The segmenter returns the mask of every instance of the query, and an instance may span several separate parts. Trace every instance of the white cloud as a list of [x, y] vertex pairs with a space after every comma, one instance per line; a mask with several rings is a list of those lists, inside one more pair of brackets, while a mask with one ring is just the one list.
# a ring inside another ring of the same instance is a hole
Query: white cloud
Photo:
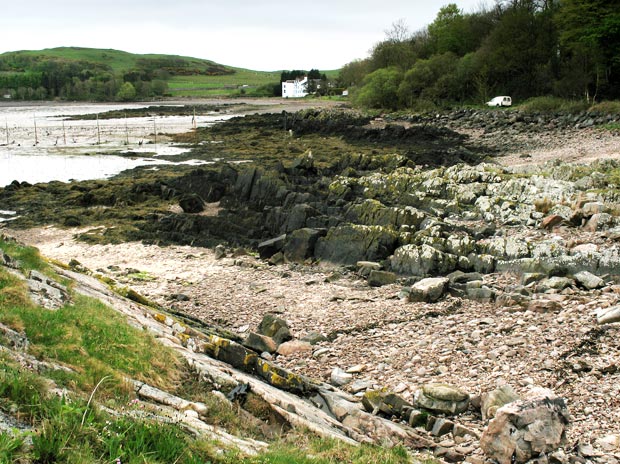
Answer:
[[[139, 53], [170, 53], [210, 59], [223, 64], [260, 70], [305, 68], [334, 69], [357, 58], [364, 58], [371, 47], [384, 37], [384, 32], [394, 21], [403, 18], [413, 31], [430, 23], [443, 3], [414, 0], [374, 0], [340, 1], [316, 0], [312, 2], [228, 0], [224, 1], [178, 0], [173, 2], [160, 0], [94, 0], [31, 0], [27, 2], [11, 2], [0, 17], [0, 52], [25, 49], [38, 49], [62, 46], [77, 46], [119, 49]], [[478, 8], [481, 0], [455, 0], [466, 13]]]

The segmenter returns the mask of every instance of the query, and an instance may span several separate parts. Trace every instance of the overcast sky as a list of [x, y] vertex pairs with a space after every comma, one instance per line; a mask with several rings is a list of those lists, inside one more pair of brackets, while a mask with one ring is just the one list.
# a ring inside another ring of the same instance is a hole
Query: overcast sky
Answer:
[[71, 46], [118, 49], [135, 53], [161, 53], [191, 56], [208, 59], [227, 65], [259, 70], [304, 69], [317, 68], [321, 70], [335, 69], [355, 59], [366, 57], [372, 46], [385, 37], [385, 31], [396, 21], [403, 19], [411, 31], [416, 31], [433, 21], [441, 6], [454, 2], [466, 13], [478, 11], [486, 0], [296, 0], [7, 0], [0, 9], [0, 52]]

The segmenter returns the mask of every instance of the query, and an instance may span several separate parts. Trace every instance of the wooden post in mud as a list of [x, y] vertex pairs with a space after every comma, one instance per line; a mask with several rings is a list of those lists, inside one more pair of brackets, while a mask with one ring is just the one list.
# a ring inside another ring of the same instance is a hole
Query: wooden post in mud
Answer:
[[33, 116], [34, 124], [34, 128], [35, 144], [33, 145], [38, 145], [39, 142], [38, 141], [37, 127], [36, 122], [36, 116], [37, 115]]
[[153, 119], [154, 125], [154, 143], [157, 144], [157, 131], [156, 120], [156, 116], [154, 116], [154, 121]]
[[6, 140], [6, 144], [8, 147], [9, 143], [9, 132], [8, 125], [8, 121], [5, 117], [5, 122]]
[[128, 132], [127, 117], [126, 112], [125, 115], [125, 126], [126, 138], [125, 145], [129, 145], [129, 136]]
[[66, 136], [66, 131], [65, 127], [64, 120], [62, 121], [63, 135], [63, 141], [65, 146], [67, 145]]
[[195, 107], [193, 107], [193, 112], [192, 125], [194, 130], [198, 129], [197, 128], [196, 113]]
[[101, 143], [100, 138], [100, 129], [98, 113], [97, 113], [96, 117], [97, 125], [97, 144], [99, 145]]

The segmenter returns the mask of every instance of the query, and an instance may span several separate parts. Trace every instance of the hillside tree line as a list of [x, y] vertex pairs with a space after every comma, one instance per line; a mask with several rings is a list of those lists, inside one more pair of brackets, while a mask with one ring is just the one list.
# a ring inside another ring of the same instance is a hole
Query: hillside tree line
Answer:
[[0, 93], [15, 99], [26, 100], [63, 99], [70, 100], [127, 101], [164, 95], [168, 88], [167, 80], [170, 76], [169, 72], [146, 62], [134, 69], [122, 73], [114, 72], [112, 68], [104, 64], [81, 60], [65, 60], [51, 57], [31, 56], [17, 52], [0, 55]]
[[477, 12], [465, 14], [454, 3], [442, 6], [433, 22], [423, 29], [411, 34], [403, 20], [396, 21], [386, 33], [385, 39], [375, 45], [367, 59], [353, 61], [342, 68], [339, 78], [341, 86], [352, 88], [355, 101], [362, 106], [388, 109], [411, 108], [423, 109], [469, 103], [482, 103], [497, 95], [509, 95], [518, 100], [539, 96], [554, 96], [569, 99], [582, 99], [589, 102], [620, 98], [620, 0], [497, 0], [492, 7], [483, 7]]

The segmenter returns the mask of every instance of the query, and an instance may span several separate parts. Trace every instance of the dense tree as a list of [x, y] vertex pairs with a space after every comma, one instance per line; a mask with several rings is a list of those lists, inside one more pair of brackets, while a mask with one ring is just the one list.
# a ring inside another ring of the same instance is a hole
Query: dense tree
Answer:
[[398, 108], [399, 97], [398, 96], [398, 91], [402, 78], [402, 73], [397, 67], [379, 69], [369, 74], [364, 80], [364, 84], [357, 95], [355, 100], [361, 105], [373, 108], [385, 108], [394, 109]]
[[117, 93], [116, 98], [121, 101], [133, 101], [136, 96], [136, 90], [134, 86], [129, 82], [124, 82], [120, 87]]
[[618, 75], [620, 71], [620, 0], [562, 0], [561, 5], [556, 15], [556, 21], [561, 31], [560, 36], [560, 43], [566, 62], [574, 66], [573, 71], [576, 75], [565, 72], [563, 83], [570, 88], [571, 84], [575, 86], [572, 90], [583, 94], [586, 99], [595, 99], [602, 89], [606, 90], [614, 96], [619, 97], [618, 90], [613, 88], [613, 83], [618, 83]]
[[368, 59], [347, 64], [341, 70], [340, 81], [344, 87], [363, 84], [355, 101], [375, 108], [382, 104], [389, 108], [394, 106], [393, 95], [386, 91], [400, 74], [396, 107], [416, 106], [423, 102], [439, 105], [468, 102], [482, 103], [497, 94], [508, 94], [518, 101], [532, 96], [551, 95], [573, 98], [599, 99], [620, 97], [620, 0], [496, 0], [492, 8], [482, 7], [479, 12], [464, 14], [454, 2], [441, 7], [435, 19], [428, 27], [411, 34], [400, 20], [387, 31], [385, 40], [375, 44]]

